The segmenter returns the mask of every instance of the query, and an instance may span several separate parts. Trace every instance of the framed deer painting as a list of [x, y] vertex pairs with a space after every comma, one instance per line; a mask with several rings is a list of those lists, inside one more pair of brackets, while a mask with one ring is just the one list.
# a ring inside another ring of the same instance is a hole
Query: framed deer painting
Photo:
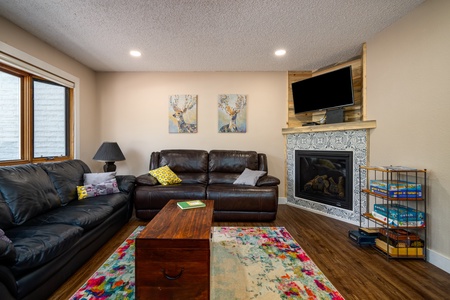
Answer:
[[239, 133], [245, 133], [247, 128], [247, 118], [246, 114], [247, 102], [247, 96], [239, 94], [222, 94], [218, 96], [218, 128], [219, 132], [224, 133], [230, 132]]
[[169, 101], [169, 133], [197, 133], [197, 95], [171, 95]]

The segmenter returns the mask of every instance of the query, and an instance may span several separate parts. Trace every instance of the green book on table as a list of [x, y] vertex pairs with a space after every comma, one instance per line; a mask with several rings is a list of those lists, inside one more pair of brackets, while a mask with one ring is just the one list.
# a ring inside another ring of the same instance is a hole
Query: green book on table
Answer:
[[204, 207], [206, 206], [206, 204], [199, 200], [194, 200], [190, 201], [178, 202], [177, 205], [182, 209], [190, 209]]

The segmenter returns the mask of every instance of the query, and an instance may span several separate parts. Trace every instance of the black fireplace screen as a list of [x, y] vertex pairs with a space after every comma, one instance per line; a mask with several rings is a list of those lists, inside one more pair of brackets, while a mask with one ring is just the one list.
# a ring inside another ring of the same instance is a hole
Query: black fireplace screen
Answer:
[[352, 210], [353, 194], [353, 152], [349, 151], [323, 151], [295, 150], [295, 196], [313, 201], [346, 209]]

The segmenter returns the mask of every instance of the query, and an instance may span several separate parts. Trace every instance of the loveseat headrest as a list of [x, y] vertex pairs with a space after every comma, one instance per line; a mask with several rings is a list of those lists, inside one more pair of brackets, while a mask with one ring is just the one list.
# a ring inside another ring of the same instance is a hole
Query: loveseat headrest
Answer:
[[257, 152], [253, 151], [222, 150], [211, 150], [209, 153], [209, 172], [211, 173], [215, 172], [228, 173], [241, 173], [247, 168], [253, 170], [258, 170], [259, 165], [258, 160], [258, 156]]
[[207, 151], [201, 150], [175, 149], [177, 150], [163, 150], [159, 152], [152, 152], [150, 159], [150, 171], [167, 165], [182, 181], [183, 183], [198, 184], [206, 184], [208, 181], [208, 155]]
[[207, 151], [201, 150], [185, 150], [162, 150], [159, 155], [159, 167], [167, 165], [171, 170], [177, 174], [182, 173], [207, 173], [208, 169], [208, 155]]

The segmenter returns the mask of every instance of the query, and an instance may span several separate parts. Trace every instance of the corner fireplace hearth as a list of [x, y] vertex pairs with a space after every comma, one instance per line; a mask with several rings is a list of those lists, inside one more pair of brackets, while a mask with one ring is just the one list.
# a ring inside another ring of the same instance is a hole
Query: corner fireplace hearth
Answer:
[[295, 150], [295, 196], [301, 198], [311, 201], [317, 202], [348, 210], [353, 210], [353, 151], [328, 151], [306, 150]]

